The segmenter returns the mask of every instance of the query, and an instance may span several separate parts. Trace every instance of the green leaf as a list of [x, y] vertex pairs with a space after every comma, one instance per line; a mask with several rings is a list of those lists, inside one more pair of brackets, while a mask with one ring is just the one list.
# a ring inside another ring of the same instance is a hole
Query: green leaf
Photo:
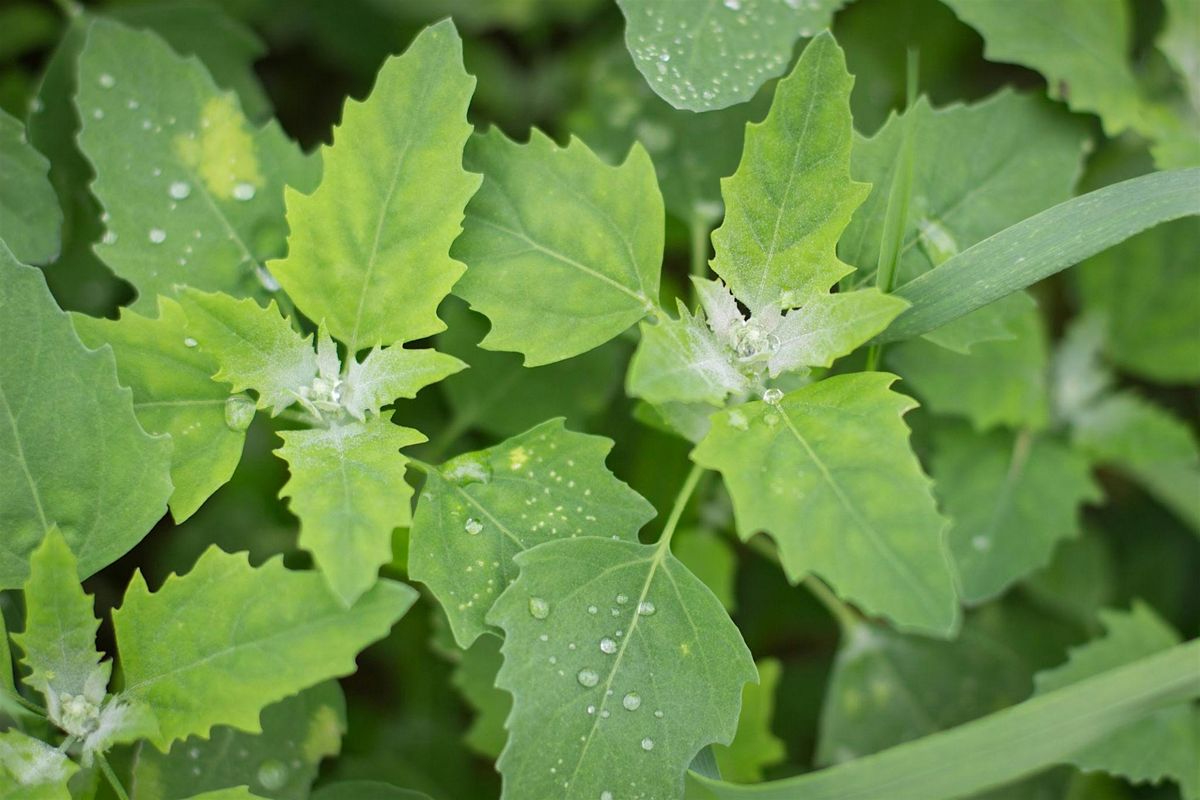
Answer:
[[177, 523], [190, 517], [213, 492], [229, 480], [240, 458], [245, 437], [244, 427], [228, 414], [227, 405], [240, 403], [243, 398], [230, 399], [228, 388], [210, 378], [218, 369], [217, 363], [207, 352], [201, 351], [187, 333], [187, 320], [181, 306], [168, 298], [159, 299], [159, 318], [153, 319], [125, 309], [117, 321], [72, 314], [73, 327], [87, 347], [111, 346], [117, 363], [118, 380], [133, 391], [133, 407], [139, 423], [152, 435], [168, 434], [171, 438], [171, 478], [175, 488], [168, 504]]
[[161, 732], [150, 740], [164, 752], [173, 741], [192, 735], [208, 737], [212, 726], [227, 725], [252, 733], [260, 733], [259, 712], [263, 707], [325, 679], [354, 673], [356, 653], [368, 644], [383, 637], [416, 599], [416, 592], [403, 584], [382, 580], [348, 610], [330, 594], [322, 576], [314, 572], [291, 572], [276, 558], [254, 569], [243, 555], [229, 555], [214, 547], [205, 552], [188, 575], [170, 577], [157, 592], [151, 594], [140, 572], [135, 574], [120, 608], [113, 611], [113, 625], [124, 672], [126, 695], [145, 701], [158, 716]]
[[636, 541], [637, 532], [654, 514], [654, 508], [607, 470], [604, 461], [612, 446], [612, 440], [568, 431], [557, 418], [490, 448], [460, 456], [436, 468], [429, 468], [412, 523], [409, 563], [410, 577], [426, 584], [442, 603], [459, 646], [468, 647], [485, 629], [485, 617], [495, 599], [516, 577], [515, 554], [542, 543], [575, 536], [604, 536]]
[[[1039, 97], [1004, 91], [976, 105], [954, 105], [936, 110], [922, 97], [909, 112], [892, 117], [874, 138], [856, 138], [852, 166], [853, 177], [873, 183], [872, 192], [856, 212], [839, 245], [839, 255], [860, 270], [853, 279], [858, 286], [872, 280], [884, 226], [887, 205], [906, 128], [911, 125], [913, 146], [913, 189], [896, 277], [903, 284], [996, 232], [1069, 197], [1080, 172], [1086, 130], [1079, 122]], [[976, 341], [1007, 338], [1000, 320], [981, 310], [974, 329], [938, 330], [930, 333], [939, 343], [964, 352]]]
[[765, 659], [755, 662], [760, 681], [743, 686], [742, 705], [736, 733], [731, 745], [713, 745], [713, 753], [723, 778], [731, 781], [748, 783], [762, 780], [764, 768], [780, 763], [787, 756], [784, 742], [771, 731], [777, 685], [782, 672], [782, 666], [777, 659]]
[[1007, 309], [1005, 323], [1011, 339], [976, 343], [969, 353], [954, 352], [932, 342], [920, 340], [907, 341], [888, 350], [887, 363], [900, 374], [926, 407], [940, 414], [966, 417], [977, 430], [985, 431], [999, 425], [1036, 430], [1044, 428], [1049, 423], [1048, 358], [1046, 337], [1041, 316], [1035, 304], [1022, 302]]
[[1083, 410], [1072, 421], [1072, 442], [1091, 458], [1099, 462], [1129, 469], [1136, 473], [1165, 464], [1175, 464], [1193, 467], [1200, 463], [1200, 449], [1188, 425], [1164, 409], [1148, 401], [1131, 390], [1112, 394]]
[[1085, 309], [1102, 314], [1108, 323], [1104, 350], [1111, 360], [1124, 371], [1142, 378], [1165, 383], [1192, 383], [1200, 380], [1200, 329], [1196, 322], [1195, 290], [1200, 281], [1193, 254], [1200, 251], [1200, 219], [1187, 219], [1160, 226], [1140, 234], [1086, 261], [1076, 273]]
[[506, 741], [505, 721], [511, 709], [512, 700], [509, 694], [495, 686], [495, 680], [502, 663], [500, 648], [502, 641], [498, 636], [482, 635], [463, 654], [453, 676], [453, 683], [476, 713], [471, 725], [464, 736], [464, 741], [471, 749], [489, 759], [495, 760], [500, 754]]
[[908, 445], [908, 429], [900, 417], [916, 404], [887, 388], [896, 377], [881, 373], [864, 373], [831, 377], [786, 394], [775, 405], [756, 401], [714, 414], [712, 429], [691, 455], [698, 464], [721, 472], [732, 497], [739, 535], [745, 540], [764, 530], [776, 540], [785, 574], [795, 583], [813, 572], [829, 582], [841, 597], [854, 601], [869, 613], [887, 616], [902, 629], [943, 636], [954, 630], [958, 621], [958, 604], [944, 536], [947, 521], [936, 512], [930, 485]]
[[430, 349], [407, 350], [399, 346], [372, 349], [362, 361], [349, 359], [340, 400], [341, 404], [352, 417], [363, 421], [368, 413], [375, 414], [384, 406], [392, 403], [398, 398], [413, 398], [420, 389], [464, 369], [467, 365], [457, 359]]
[[1167, 704], [1184, 702], [1200, 696], [1200, 676], [1193, 665], [1200, 654], [1200, 642], [1191, 642], [1136, 661], [973, 722], [835, 767], [796, 777], [748, 787], [696, 778], [718, 800], [870, 800], [885, 796], [891, 800], [953, 800], [1004, 785], [1068, 759], [1078, 751]]
[[701, 3], [688, 4], [663, 0], [617, 0], [626, 20], [625, 42], [639, 70], [656, 93], [676, 108], [694, 111], [709, 111], [748, 101], [763, 83], [783, 72], [790, 60], [796, 40], [828, 27], [836, 10], [847, 0], [816, 0], [802, 4], [785, 0], [705, 0]]
[[[736, 585], [737, 555], [726, 539], [712, 531], [701, 528], [683, 529], [672, 539], [672, 551], [676, 558], [708, 587], [728, 611], [733, 612], [736, 606]], [[767, 678], [762, 676], [760, 669], [761, 686], [768, 686]]]
[[382, 782], [363, 780], [361, 781], [349, 781], [327, 784], [316, 790], [311, 796], [312, 800], [432, 800], [424, 793], [399, 788]]
[[15, 729], [0, 731], [0, 799], [5, 800], [71, 800], [72, 796], [68, 788], [68, 781], [80, 768], [56, 748]]
[[400, 449], [426, 440], [422, 433], [398, 426], [378, 416], [364, 422], [351, 422], [307, 430], [280, 431], [284, 446], [275, 452], [288, 463], [291, 476], [280, 492], [301, 522], [299, 546], [310, 551], [336, 596], [349, 607], [376, 582], [379, 567], [392, 559], [392, 530], [409, 525], [412, 489], [405, 481], [407, 459], [399, 454]]
[[750, 309], [801, 306], [815, 295], [824, 293], [853, 268], [837, 259], [835, 244], [870, 188], [850, 179], [852, 132], [849, 95], [853, 80], [846, 71], [843, 54], [831, 35], [824, 34], [811, 41], [791, 75], [778, 84], [770, 112], [762, 123], [748, 125], [742, 159], [735, 175], [721, 182], [726, 208], [724, 224], [712, 235], [716, 256], [711, 266]]
[[[79, 561], [79, 577], [89, 576], [130, 550], [161, 517], [172, 488], [168, 474], [171, 447], [168, 439], [149, 437], [136, 422], [128, 390], [119, 387], [111, 350], [88, 351], [78, 339], [68, 318], [53, 302], [40, 271], [21, 265], [0, 242], [0, 379], [0, 453], [7, 465], [0, 473], [0, 515], [5, 531], [0, 547], [0, 587], [19, 588], [29, 575], [28, 557], [53, 525], [57, 525]], [[121, 454], [117, 461], [106, 457], [110, 453]]]
[[1114, 184], [1059, 204], [1011, 226], [948, 259], [944, 264], [899, 287], [895, 292], [913, 305], [875, 340], [882, 342], [902, 340], [925, 334], [957, 318], [1086, 259], [1152, 226], [1185, 216], [1200, 216], [1200, 168], [1154, 173]]
[[604, 792], [653, 797], [682, 797], [684, 772], [700, 749], [711, 742], [728, 744], [734, 736], [743, 683], [757, 680], [753, 662], [739, 632], [711, 592], [663, 547], [593, 537], [548, 542], [516, 556], [521, 574], [499, 599], [487, 620], [505, 629], [504, 660], [496, 684], [514, 694], [514, 705], [508, 720], [509, 741], [497, 765], [504, 778], [505, 798], [596, 798]]
[[27, 263], [47, 263], [59, 255], [63, 214], [52, 186], [48, 181], [49, 161], [28, 142], [24, 124], [0, 110], [0, 237], [20, 261]]
[[735, 353], [720, 340], [705, 322], [705, 315], [692, 315], [681, 302], [678, 319], [665, 317], [654, 323], [644, 322], [640, 325], [641, 339], [629, 368], [627, 387], [629, 394], [655, 404], [677, 402], [722, 405], [728, 395], [748, 392], [752, 384], [735, 364]]
[[175, 743], [166, 755], [145, 744], [137, 750], [132, 777], [138, 796], [158, 800], [184, 800], [199, 792], [245, 785], [258, 794], [283, 800], [301, 800], [307, 796], [322, 759], [339, 753], [346, 726], [344, 697], [336, 681], [327, 681], [264, 708], [261, 717], [262, 734], [254, 735], [223, 726], [215, 728], [207, 739], [194, 736]]
[[1200, 49], [1195, 32], [1200, 26], [1200, 4], [1193, 0], [1164, 0], [1166, 22], [1156, 42], [1158, 48], [1183, 77], [1193, 107], [1200, 110]]
[[368, 346], [411, 341], [444, 329], [435, 310], [462, 272], [463, 266], [448, 255], [449, 247], [459, 233], [464, 207], [480, 180], [462, 169], [462, 146], [471, 130], [465, 114], [476, 81], [462, 69], [462, 44], [452, 23], [446, 20], [421, 32], [403, 55], [388, 60], [379, 71], [371, 97], [362, 102], [347, 101], [334, 145], [325, 150], [325, 174], [319, 189], [309, 197], [293, 190], [287, 193], [288, 222], [293, 231], [288, 258], [270, 265], [283, 287], [308, 317], [323, 322], [334, 336], [347, 344], [351, 353]]
[[1099, 503], [1104, 495], [1092, 479], [1086, 457], [1046, 436], [998, 431], [982, 436], [960, 426], [946, 427], [935, 433], [931, 470], [941, 507], [952, 520], [948, 539], [957, 567], [962, 597], [969, 603], [979, 603], [996, 596], [1018, 580], [1050, 562], [1054, 549], [1061, 540], [1079, 535], [1081, 505]]
[[76, 560], [58, 529], [52, 526], [41, 544], [30, 556], [30, 577], [23, 588], [27, 612], [25, 632], [12, 637], [24, 653], [22, 661], [30, 671], [24, 681], [49, 699], [51, 694], [81, 696], [98, 667], [101, 657], [96, 648], [96, 637], [99, 627], [91, 597], [85, 593], [78, 580]]
[[466, 167], [484, 174], [482, 186], [467, 207], [462, 236], [455, 242], [453, 254], [469, 266], [454, 292], [490, 319], [493, 328], [480, 344], [486, 348], [524, 353], [526, 366], [538, 366], [581, 354], [611, 339], [656, 309], [663, 244], [663, 206], [651, 162], [642, 146], [635, 145], [622, 165], [609, 167], [577, 139], [561, 149], [535, 128], [527, 145], [516, 144], [495, 129], [471, 139], [466, 150]]
[[1050, 4], [1037, 0], [1015, 0], [1002, 4], [984, 0], [944, 0], [961, 19], [979, 31], [985, 39], [985, 55], [989, 60], [1020, 64], [1037, 70], [1045, 76], [1051, 98], [1064, 100], [1073, 110], [1094, 112], [1100, 115], [1106, 131], [1111, 137], [1138, 124], [1141, 107], [1137, 82], [1129, 66], [1130, 26], [1128, 7], [1122, 0], [1062, 0]]
[[273, 415], [300, 399], [300, 389], [309, 387], [318, 373], [318, 361], [312, 345], [312, 337], [299, 334], [281, 314], [273, 300], [265, 309], [252, 299], [236, 299], [226, 294], [191, 291], [183, 296], [182, 302], [187, 318], [187, 331], [202, 353], [208, 354], [219, 366], [212, 378], [231, 385], [234, 393], [250, 389], [257, 393], [259, 407], [270, 408]]
[[283, 184], [311, 189], [318, 179], [319, 161], [305, 157], [274, 122], [258, 130], [247, 122], [234, 94], [220, 91], [198, 59], [181, 58], [153, 33], [136, 31], [102, 18], [92, 22], [79, 61], [80, 80], [76, 103], [83, 123], [78, 142], [98, 174], [92, 188], [107, 214], [107, 234], [95, 251], [114, 271], [137, 287], [141, 308], [152, 308], [156, 294], [173, 295], [183, 285], [240, 295], [259, 294], [274, 282], [259, 270], [265, 259], [282, 254], [287, 229], [283, 211]]
[[[1200, 713], [1189, 703], [1168, 707], [1113, 731], [1071, 756], [1070, 762], [1086, 771], [1104, 771], [1124, 778], [1134, 783], [1156, 783], [1168, 779], [1178, 783], [1186, 800], [1200, 798], [1200, 776], [1197, 772], [1195, 756], [1200, 750]], [[1170, 650], [1180, 642], [1180, 637], [1146, 605], [1136, 602], [1129, 612], [1100, 612], [1108, 636], [1073, 650], [1069, 661], [1061, 667], [1037, 674], [1036, 679], [1038, 694], [1051, 692], [1155, 654]]]

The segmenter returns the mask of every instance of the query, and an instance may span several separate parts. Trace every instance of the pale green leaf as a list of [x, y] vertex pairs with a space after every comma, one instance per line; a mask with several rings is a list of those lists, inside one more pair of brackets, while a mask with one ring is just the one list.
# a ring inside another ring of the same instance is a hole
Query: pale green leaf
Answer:
[[1200, 466], [1200, 449], [1191, 430], [1184, 421], [1132, 391], [1113, 393], [1079, 412], [1072, 421], [1072, 442], [1095, 461], [1131, 470], [1135, 473], [1162, 465]]
[[159, 590], [151, 594], [141, 574], [136, 572], [120, 608], [112, 612], [115, 634], [124, 672], [125, 694], [148, 704], [159, 718], [160, 733], [151, 740], [164, 752], [173, 741], [195, 734], [206, 738], [214, 725], [226, 725], [253, 733], [260, 733], [259, 712], [263, 707], [326, 679], [354, 673], [356, 654], [368, 644], [383, 637], [416, 599], [416, 592], [403, 584], [382, 580], [348, 610], [330, 594], [324, 578], [316, 572], [289, 572], [277, 557], [254, 569], [243, 555], [229, 555], [211, 547], [187, 575], [169, 577]]
[[712, 593], [663, 547], [588, 537], [548, 542], [516, 556], [521, 575], [500, 598], [487, 619], [505, 629], [504, 660], [496, 684], [514, 694], [514, 705], [508, 720], [509, 741], [499, 761], [506, 798], [599, 798], [603, 793], [665, 797], [682, 797], [684, 772], [701, 748], [713, 742], [729, 744], [735, 732], [743, 684], [757, 679], [754, 664], [740, 634]]
[[135, 31], [103, 18], [92, 21], [79, 62], [80, 79], [76, 103], [82, 123], [78, 142], [98, 174], [91, 188], [106, 212], [106, 235], [95, 251], [117, 274], [135, 284], [142, 308], [152, 308], [157, 294], [172, 295], [183, 285], [240, 295], [259, 293], [273, 282], [260, 270], [264, 260], [282, 254], [287, 228], [283, 211], [283, 185], [288, 182], [311, 190], [319, 173], [319, 162], [305, 157], [274, 122], [258, 130], [245, 119], [235, 95], [220, 91], [198, 59], [180, 57], [152, 32]]
[[[1115, 731], [1072, 756], [1070, 762], [1086, 771], [1103, 771], [1120, 776], [1134, 783], [1172, 781], [1178, 783], [1186, 800], [1200, 798], [1200, 775], [1196, 768], [1196, 753], [1200, 751], [1200, 717], [1190, 703], [1165, 708]], [[1036, 675], [1038, 694], [1047, 693], [1167, 650], [1180, 643], [1180, 637], [1146, 605], [1136, 602], [1129, 612], [1108, 611], [1100, 614], [1108, 635], [1072, 651], [1070, 659], [1064, 666]]]
[[463, 233], [452, 252], [469, 266], [454, 292], [490, 319], [493, 327], [480, 346], [523, 353], [526, 366], [538, 366], [574, 356], [605, 343], [656, 309], [663, 244], [663, 206], [651, 162], [642, 146], [635, 145], [622, 165], [609, 167], [577, 139], [561, 149], [535, 128], [527, 145], [516, 144], [494, 129], [468, 142], [465, 164], [485, 176], [479, 191], [467, 207]]
[[736, 365], [734, 352], [706, 325], [704, 315], [692, 315], [681, 302], [678, 319], [664, 317], [653, 323], [641, 323], [641, 338], [629, 368], [626, 387], [630, 394], [655, 404], [674, 402], [722, 405], [728, 395], [747, 392], [752, 384]]
[[1061, 421], [1072, 423], [1112, 390], [1116, 378], [1099, 356], [1106, 333], [1104, 319], [1096, 315], [1084, 315], [1075, 318], [1068, 323], [1061, 339], [1056, 343], [1050, 366], [1050, 389], [1054, 416]]
[[854, 210], [866, 196], [870, 187], [850, 180], [852, 129], [848, 98], [853, 81], [845, 69], [844, 56], [831, 35], [824, 34], [811, 41], [791, 75], [778, 84], [770, 112], [763, 122], [748, 126], [742, 160], [735, 175], [721, 182], [727, 211], [723, 225], [712, 235], [716, 256], [711, 267], [751, 309], [801, 306], [815, 294], [822, 294], [853, 268], [838, 260], [835, 247]]
[[549, 421], [486, 450], [461, 455], [437, 468], [428, 468], [410, 532], [409, 568], [411, 577], [426, 584], [443, 604], [457, 642], [465, 648], [485, 631], [485, 616], [497, 597], [516, 577], [515, 555], [538, 544], [563, 538], [601, 536], [636, 541], [637, 532], [654, 514], [654, 508], [608, 471], [604, 461], [613, 444], [609, 439], [568, 431], [560, 419]]
[[1084, 262], [1076, 272], [1085, 309], [1102, 314], [1107, 320], [1106, 354], [1122, 370], [1146, 379], [1168, 383], [1188, 383], [1200, 380], [1200, 321], [1197, 317], [1196, 299], [1200, 290], [1200, 272], [1194, 255], [1200, 251], [1200, 219], [1193, 218], [1166, 224], [1140, 234]]
[[24, 633], [14, 635], [14, 640], [24, 653], [22, 661], [30, 671], [24, 681], [47, 697], [51, 694], [81, 696], [102, 658], [96, 648], [96, 637], [99, 626], [92, 599], [79, 584], [76, 560], [58, 529], [53, 526], [30, 558], [30, 576], [24, 587], [26, 622]]
[[626, 20], [625, 41], [635, 63], [653, 90], [674, 107], [694, 111], [709, 111], [748, 101], [764, 82], [781, 74], [789, 62], [797, 39], [828, 27], [836, 10], [847, 0], [813, 0], [802, 3], [791, 0], [703, 0], [694, 3], [683, 0], [617, 0]]
[[140, 424], [151, 434], [167, 434], [172, 438], [171, 477], [174, 487], [169, 503], [176, 522], [181, 522], [191, 516], [215, 490], [227, 482], [239, 462], [245, 437], [244, 428], [227, 413], [227, 405], [240, 403], [244, 398], [230, 399], [228, 387], [211, 379], [219, 368], [214, 357], [198, 348], [187, 332], [187, 320], [180, 305], [166, 297], [159, 300], [159, 318], [151, 319], [125, 308], [118, 321], [73, 314], [74, 329], [87, 346], [111, 345], [116, 360], [118, 379], [132, 390], [134, 411]]
[[52, 525], [57, 525], [79, 561], [79, 577], [87, 577], [129, 551], [162, 516], [172, 487], [168, 475], [171, 447], [168, 439], [149, 437], [137, 423], [128, 390], [120, 388], [111, 350], [88, 351], [79, 341], [66, 314], [58, 309], [39, 270], [20, 265], [0, 242], [0, 372], [0, 519], [5, 532], [0, 543], [0, 587], [19, 588], [29, 575], [28, 558]]
[[333, 145], [324, 151], [325, 171], [320, 188], [309, 197], [293, 190], [287, 193], [288, 222], [293, 231], [288, 258], [270, 265], [280, 283], [306, 315], [325, 324], [353, 352], [368, 346], [411, 341], [444, 329], [435, 310], [462, 272], [463, 266], [448, 255], [449, 247], [459, 233], [464, 206], [479, 185], [479, 178], [462, 170], [463, 145], [471, 131], [465, 114], [476, 81], [462, 67], [462, 44], [452, 23], [446, 20], [421, 32], [403, 55], [391, 59], [380, 68], [371, 96], [363, 102], [348, 101]]
[[730, 781], [750, 783], [762, 780], [763, 770], [784, 760], [786, 753], [784, 742], [772, 732], [771, 725], [774, 715], [775, 694], [782, 671], [781, 663], [775, 659], [766, 659], [755, 662], [760, 681], [743, 686], [742, 704], [736, 733], [730, 745], [714, 745], [713, 752], [723, 778]]
[[280, 800], [305, 800], [322, 759], [338, 754], [346, 727], [344, 698], [337, 683], [329, 680], [264, 708], [261, 717], [262, 733], [255, 735], [222, 726], [215, 728], [207, 739], [195, 736], [176, 742], [165, 755], [146, 743], [139, 747], [134, 763], [133, 778], [137, 800], [185, 800], [197, 793], [244, 785], [254, 792]]
[[407, 459], [398, 453], [401, 448], [425, 441], [424, 435], [412, 429], [397, 426], [380, 416], [361, 422], [352, 421], [323, 428], [279, 432], [285, 445], [275, 452], [288, 463], [291, 476], [280, 495], [289, 499], [289, 508], [301, 520], [299, 546], [310, 551], [336, 596], [349, 607], [376, 582], [379, 567], [392, 559], [391, 532], [410, 523], [411, 488], [405, 481]]
[[928, 409], [940, 414], [966, 417], [977, 430], [984, 431], [997, 426], [1039, 430], [1049, 423], [1048, 359], [1046, 335], [1039, 311], [1033, 303], [1020, 303], [1010, 307], [1006, 324], [1012, 338], [977, 343], [966, 353], [954, 352], [928, 341], [918, 340], [907, 341], [888, 349], [886, 363], [902, 376], [906, 384]]
[[830, 367], [837, 358], [847, 355], [886, 328], [889, 323], [909, 305], [906, 301], [873, 288], [856, 291], [814, 295], [803, 307], [787, 312], [780, 323], [769, 335], [777, 337], [778, 343], [768, 362], [770, 374], [774, 377], [784, 372], [795, 371], [811, 367]]
[[311, 337], [299, 334], [281, 314], [273, 300], [264, 308], [251, 298], [236, 299], [226, 294], [197, 292], [193, 290], [183, 296], [182, 302], [187, 318], [187, 333], [201, 352], [209, 355], [219, 366], [212, 378], [231, 385], [234, 393], [250, 389], [259, 394], [258, 404], [275, 414], [300, 399], [301, 388], [307, 390], [318, 374], [318, 364]]
[[1000, 431], [981, 436], [964, 427], [946, 426], [935, 434], [931, 470], [942, 509], [953, 520], [947, 538], [956, 563], [962, 598], [972, 604], [993, 598], [1015, 582], [1049, 563], [1058, 541], [1079, 535], [1081, 507], [1086, 503], [1099, 503], [1104, 495], [1092, 479], [1087, 458], [1046, 435]]
[[52, 186], [48, 180], [49, 161], [28, 142], [24, 124], [0, 110], [0, 237], [20, 261], [27, 263], [47, 263], [59, 255], [63, 214]]
[[420, 389], [464, 369], [467, 365], [455, 358], [429, 349], [408, 350], [398, 345], [381, 349], [372, 349], [361, 362], [351, 357], [341, 391], [340, 403], [351, 416], [363, 421], [367, 413], [377, 414], [382, 407], [392, 403], [398, 398], [414, 398]]
[[1200, 111], [1200, 38], [1197, 33], [1200, 28], [1200, 4], [1194, 0], [1164, 0], [1166, 22], [1156, 42], [1157, 46], [1184, 78], [1192, 106]]
[[860, 605], [868, 613], [886, 616], [902, 629], [945, 636], [958, 624], [958, 602], [944, 536], [946, 521], [935, 508], [930, 484], [908, 445], [908, 429], [900, 417], [916, 404], [888, 388], [896, 377], [879, 372], [836, 376], [790, 392], [775, 405], [755, 401], [714, 414], [711, 431], [692, 453], [697, 463], [720, 471], [732, 497], [739, 534], [744, 540], [763, 530], [776, 540], [784, 570], [794, 583], [813, 572], [829, 582], [839, 595]]
[[471, 725], [464, 736], [464, 743], [473, 750], [487, 758], [493, 760], [499, 756], [506, 741], [505, 721], [511, 709], [512, 700], [509, 694], [495, 686], [496, 676], [502, 663], [500, 648], [502, 641], [498, 636], [482, 635], [463, 654], [452, 679], [455, 686], [475, 711], [475, 715]]
[[71, 800], [72, 796], [66, 783], [78, 770], [78, 766], [56, 748], [15, 729], [0, 731], [0, 800]]

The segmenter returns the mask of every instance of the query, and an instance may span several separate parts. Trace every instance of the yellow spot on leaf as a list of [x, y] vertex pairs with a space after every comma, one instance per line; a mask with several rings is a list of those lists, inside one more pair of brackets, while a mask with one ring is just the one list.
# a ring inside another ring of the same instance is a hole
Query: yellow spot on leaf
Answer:
[[519, 470], [525, 465], [529, 458], [529, 454], [524, 447], [517, 447], [509, 451], [508, 455], [510, 468], [515, 471]]
[[679, 644], [680, 653], [684, 656], [690, 655], [690, 645], [685, 642]]
[[311, 764], [319, 763], [322, 758], [338, 754], [340, 750], [342, 727], [336, 711], [331, 706], [320, 706], [311, 723], [303, 744], [303, 751], [305, 759]]
[[251, 134], [232, 95], [222, 95], [208, 100], [201, 113], [199, 131], [174, 137], [174, 146], [177, 154], [199, 177], [211, 195], [226, 200], [235, 198], [235, 188], [241, 185], [261, 187], [263, 183]]

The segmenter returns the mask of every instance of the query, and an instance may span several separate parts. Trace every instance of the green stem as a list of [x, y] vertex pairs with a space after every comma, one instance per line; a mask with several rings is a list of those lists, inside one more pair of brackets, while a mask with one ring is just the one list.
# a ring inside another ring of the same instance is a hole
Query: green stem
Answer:
[[119, 779], [102, 753], [96, 752], [94, 757], [102, 772], [106, 778], [118, 800], [129, 800], [129, 796]]
[[42, 718], [47, 718], [47, 711], [26, 698], [16, 691], [5, 687], [3, 690], [4, 694], [10, 697], [27, 710], [36, 715]]
[[708, 258], [709, 244], [708, 240], [709, 226], [700, 218], [693, 216], [689, 224], [690, 240], [690, 274], [694, 277], [706, 277], [708, 269]]
[[700, 464], [693, 464], [675, 499], [674, 504], [666, 522], [658, 543], [659, 554], [668, 549], [683, 512], [705, 470]]

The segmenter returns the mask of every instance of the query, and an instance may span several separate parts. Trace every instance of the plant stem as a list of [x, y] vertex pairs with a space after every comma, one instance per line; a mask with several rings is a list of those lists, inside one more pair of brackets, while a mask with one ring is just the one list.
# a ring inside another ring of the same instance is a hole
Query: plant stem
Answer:
[[694, 215], [689, 223], [690, 239], [690, 274], [694, 277], [703, 277], [707, 276], [708, 248], [708, 239], [709, 229], [707, 223]]
[[118, 800], [129, 800], [129, 796], [125, 789], [106, 759], [102, 753], [97, 752], [94, 755], [96, 762], [105, 776]]
[[684, 510], [705, 470], [700, 464], [693, 464], [675, 499], [672, 509], [664, 527], [658, 543], [658, 549], [660, 554], [668, 548]]
[[18, 692], [5, 688], [3, 690], [6, 695], [10, 697], [27, 710], [44, 719], [48, 716], [46, 710], [24, 697]]

